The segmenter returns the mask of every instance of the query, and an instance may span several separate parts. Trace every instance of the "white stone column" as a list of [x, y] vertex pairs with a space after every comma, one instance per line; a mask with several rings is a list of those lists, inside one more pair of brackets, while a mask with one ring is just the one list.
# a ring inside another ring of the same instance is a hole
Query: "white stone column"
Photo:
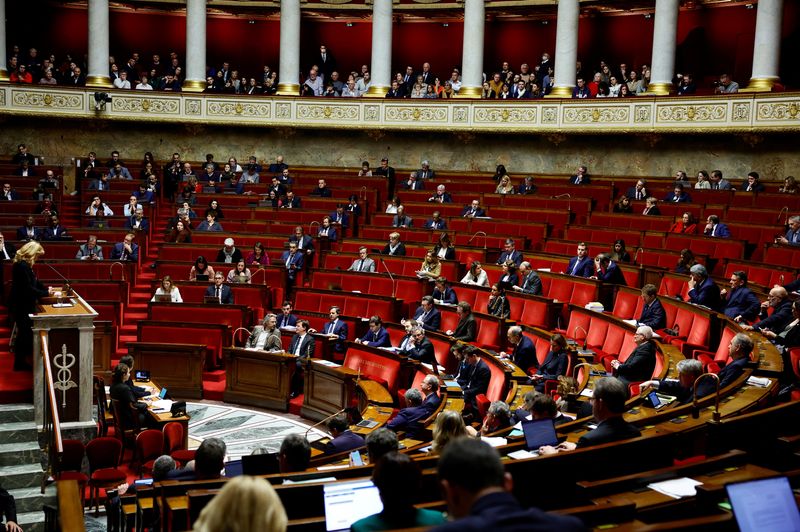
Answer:
[[458, 93], [458, 97], [465, 98], [480, 98], [482, 93], [484, 52], [485, 12], [484, 0], [465, 0], [465, 6], [462, 62], [462, 85]]
[[748, 85], [744, 91], [770, 91], [775, 83], [779, 81], [779, 69], [783, 0], [758, 0], [756, 26], [753, 59], [752, 76]]
[[372, 16], [372, 46], [370, 70], [371, 74], [371, 83], [366, 96], [375, 97], [384, 97], [390, 88], [391, 84], [392, 18], [393, 11], [392, 0], [374, 0]]
[[290, 95], [295, 96], [299, 95], [300, 55], [300, 30], [301, 16], [299, 0], [281, 0], [280, 24], [279, 83], [277, 89], [278, 95]]
[[675, 63], [677, 28], [679, 9], [679, 0], [656, 0], [651, 68], [651, 79], [646, 93], [650, 95], [669, 95], [673, 88], [672, 80], [675, 73]]
[[9, 75], [7, 69], [6, 27], [5, 8], [5, 0], [0, 0], [0, 81], [9, 81]]
[[206, 0], [187, 0], [186, 17], [186, 67], [185, 71], [186, 77], [183, 83], [183, 90], [190, 92], [202, 92], [206, 86]]
[[86, 87], [107, 88], [112, 86], [109, 74], [110, 67], [109, 60], [109, 0], [88, 0], [88, 70], [86, 78]]
[[568, 98], [572, 96], [572, 92], [576, 84], [577, 50], [578, 46], [579, 0], [559, 0], [558, 7], [554, 74], [555, 78], [553, 89], [548, 96], [558, 98]]

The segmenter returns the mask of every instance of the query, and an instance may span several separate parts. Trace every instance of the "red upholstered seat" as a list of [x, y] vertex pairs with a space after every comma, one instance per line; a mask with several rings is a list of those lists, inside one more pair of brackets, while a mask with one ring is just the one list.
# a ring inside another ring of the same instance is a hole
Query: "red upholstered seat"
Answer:
[[500, 349], [501, 342], [500, 333], [500, 323], [496, 321], [487, 319], [476, 318], [476, 324], [478, 328], [477, 338], [476, 338], [475, 342], [478, 346], [496, 351]]
[[162, 428], [164, 445], [164, 452], [169, 455], [177, 462], [183, 465], [194, 459], [195, 454], [195, 450], [188, 450], [184, 448], [184, 428], [182, 424], [178, 422], [169, 422]]
[[729, 355], [729, 344], [737, 332], [730, 327], [724, 327], [717, 350], [713, 352], [699, 348], [692, 351], [691, 356], [702, 363], [705, 371], [708, 371], [708, 366], [712, 363], [716, 363], [717, 367], [726, 365]]
[[637, 304], [641, 299], [640, 294], [627, 290], [619, 290], [616, 295], [614, 306], [612, 310], [613, 315], [621, 319], [637, 319], [640, 314], [636, 315]]
[[122, 452], [122, 441], [112, 437], [100, 437], [89, 442], [86, 447], [86, 454], [89, 464], [90, 478], [89, 482], [90, 490], [90, 501], [96, 505], [96, 513], [99, 508], [99, 490], [115, 487], [125, 481], [126, 477], [125, 473], [118, 468]]
[[427, 375], [427, 373], [420, 371], [416, 371], [412, 382], [410, 388], [403, 388], [398, 390], [398, 404], [400, 409], [408, 407], [405, 400], [405, 393], [408, 389], [415, 388], [419, 389], [421, 384], [423, 380]]
[[476, 401], [480, 417], [484, 417], [491, 403], [495, 401], [505, 400], [506, 382], [506, 374], [499, 366], [493, 363], [487, 363], [491, 373], [490, 381], [486, 394], [480, 394], [476, 397]]
[[77, 480], [81, 493], [81, 505], [84, 506], [85, 488], [89, 479], [87, 475], [81, 472], [83, 460], [85, 455], [85, 447], [80, 440], [64, 439], [62, 442], [62, 454], [55, 469], [55, 476], [56, 480]]
[[142, 432], [137, 435], [136, 440], [135, 459], [138, 463], [139, 467], [139, 474], [141, 479], [144, 470], [152, 470], [152, 466], [155, 459], [162, 455], [164, 444], [164, 438], [161, 430], [150, 429]]
[[348, 349], [344, 362], [345, 366], [355, 371], [359, 371], [362, 377], [368, 378], [385, 385], [388, 391], [395, 397], [397, 393], [399, 372], [400, 372], [400, 360], [379, 356], [367, 351], [361, 349], [355, 345]]

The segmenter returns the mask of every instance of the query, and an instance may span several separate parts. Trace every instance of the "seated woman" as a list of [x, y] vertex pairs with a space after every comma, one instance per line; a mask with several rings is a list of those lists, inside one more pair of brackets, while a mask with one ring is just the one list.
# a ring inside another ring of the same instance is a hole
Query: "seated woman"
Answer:
[[708, 172], [704, 170], [698, 171], [697, 181], [694, 185], [694, 189], [709, 190], [712, 188], [711, 185]]
[[691, 267], [698, 263], [693, 253], [690, 249], [687, 248], [680, 251], [680, 257], [678, 261], [675, 269], [675, 273], [688, 274]]
[[245, 284], [251, 284], [251, 271], [247, 268], [244, 260], [239, 260], [235, 268], [229, 271], [226, 282], [228, 283]]
[[437, 244], [434, 246], [433, 251], [436, 256], [441, 260], [455, 260], [456, 258], [455, 248], [452, 244], [448, 233], [442, 233]]
[[117, 401], [118, 413], [120, 417], [119, 421], [124, 429], [136, 428], [145, 425], [147, 405], [136, 400], [132, 388], [126, 383], [130, 378], [130, 368], [124, 364], [118, 364], [114, 369], [112, 376], [112, 384], [110, 388], [110, 394], [112, 401]]
[[550, 344], [551, 348], [545, 360], [540, 366], [535, 374], [531, 378], [537, 391], [541, 392], [545, 392], [545, 383], [549, 380], [557, 380], [559, 376], [565, 375], [569, 364], [569, 355], [567, 349], [567, 342], [563, 335], [559, 334], [554, 334], [550, 340]]
[[682, 216], [681, 220], [674, 223], [670, 229], [670, 232], [674, 233], [687, 234], [695, 234], [697, 230], [697, 224], [691, 212], [685, 212]]
[[656, 216], [661, 214], [659, 207], [657, 206], [658, 202], [657, 198], [651, 196], [646, 199], [646, 204], [645, 208], [642, 212], [643, 216], [644, 215]]
[[437, 255], [434, 254], [433, 251], [428, 251], [419, 270], [417, 273], [418, 277], [430, 280], [428, 281], [433, 282], [440, 276], [441, 268], [441, 264]]
[[400, 234], [397, 232], [393, 232], [389, 234], [389, 241], [384, 247], [381, 252], [382, 255], [397, 256], [406, 256], [406, 249], [404, 244], [400, 240]]
[[191, 230], [186, 226], [184, 221], [178, 220], [175, 225], [166, 238], [166, 242], [181, 243], [191, 243]]
[[500, 283], [508, 283], [508, 287], [509, 286], [519, 285], [519, 278], [517, 274], [517, 267], [516, 263], [512, 260], [506, 260], [502, 265], [503, 274], [500, 279]]
[[630, 198], [626, 195], [622, 195], [619, 199], [614, 205], [613, 210], [614, 213], [632, 213], [633, 211]]
[[222, 232], [223, 228], [221, 224], [217, 222], [214, 213], [209, 213], [204, 221], [197, 225], [196, 231], [209, 232]]
[[629, 253], [627, 252], [625, 242], [623, 239], [617, 239], [614, 243], [611, 254], [611, 259], [616, 262], [630, 262], [631, 258]]
[[505, 290], [501, 288], [495, 283], [491, 288], [491, 294], [489, 297], [487, 305], [487, 313], [504, 319], [508, 319], [510, 315], [510, 306], [505, 294]]
[[323, 217], [323, 218], [317, 234], [318, 237], [327, 237], [328, 241], [333, 242], [337, 241], [337, 233], [336, 229], [332, 224], [331, 218], [328, 216]]
[[512, 426], [512, 415], [509, 407], [504, 401], [496, 401], [491, 403], [479, 431], [471, 426], [466, 427], [467, 434], [471, 436], [486, 436], [510, 429]]
[[432, 432], [433, 438], [431, 448], [431, 452], [442, 454], [441, 453], [449, 442], [455, 439], [463, 436], [467, 436], [465, 425], [460, 412], [453, 410], [443, 410], [436, 418]]
[[466, 274], [461, 280], [461, 284], [467, 284], [486, 287], [489, 287], [488, 277], [481, 264], [479, 261], [473, 261], [468, 272]]
[[504, 195], [509, 194], [514, 194], [515, 192], [514, 186], [511, 183], [511, 178], [507, 175], [503, 175], [500, 179], [495, 191], [495, 193]]
[[199, 276], [203, 275], [208, 277], [206, 279], [202, 279], [208, 282], [213, 282], [215, 273], [213, 268], [208, 264], [207, 260], [203, 255], [199, 255], [196, 260], [190, 271], [189, 278], [190, 281], [197, 281]]
[[263, 245], [261, 242], [256, 242], [253, 247], [253, 251], [249, 253], [245, 260], [245, 263], [250, 266], [268, 266], [270, 262], [269, 258]]
[[800, 189], [796, 180], [794, 176], [787, 176], [784, 180], [784, 185], [778, 189], [778, 193], [793, 194], [797, 194]]
[[217, 200], [213, 199], [209, 202], [209, 205], [205, 212], [205, 215], [214, 214], [217, 221], [222, 220], [224, 216], [223, 212]]
[[177, 303], [182, 303], [182, 298], [178, 287], [173, 285], [171, 277], [169, 275], [165, 275], [162, 280], [161, 285], [156, 291], [151, 301], [155, 302], [160, 299], [159, 296], [167, 296], [170, 298], [170, 302]]
[[385, 211], [386, 214], [397, 214], [397, 209], [402, 203], [399, 196], [394, 196], [391, 201], [388, 205]]

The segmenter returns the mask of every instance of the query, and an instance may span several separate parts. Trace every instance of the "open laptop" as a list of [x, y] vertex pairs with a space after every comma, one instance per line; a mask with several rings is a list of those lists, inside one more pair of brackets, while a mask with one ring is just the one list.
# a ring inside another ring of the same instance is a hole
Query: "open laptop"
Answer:
[[279, 460], [278, 453], [266, 453], [268, 454], [248, 455], [243, 455], [241, 458], [243, 474], [252, 476], [261, 475], [275, 474], [279, 473]]
[[521, 423], [526, 442], [527, 449], [534, 452], [538, 452], [539, 448], [546, 445], [555, 446], [559, 443], [553, 419], [542, 419], [540, 420], [523, 420]]
[[169, 294], [157, 294], [154, 296], [156, 302], [164, 302], [168, 303], [172, 301], [172, 296]]
[[212, 296], [206, 295], [204, 297], [204, 303], [207, 304], [220, 304], [220, 300], [215, 296], [211, 295]]
[[196, 277], [196, 281], [201, 281], [208, 282], [209, 280], [209, 275], [207, 274], [197, 274]]
[[365, 517], [381, 512], [383, 507], [378, 490], [370, 480], [351, 482], [339, 482], [323, 486], [324, 494], [324, 504], [326, 523], [326, 532], [345, 530], [349, 530], [353, 523]]
[[800, 530], [800, 515], [795, 498], [787, 477], [774, 477], [769, 478], [739, 482], [726, 485], [726, 489], [736, 522], [741, 532], [791, 532]]

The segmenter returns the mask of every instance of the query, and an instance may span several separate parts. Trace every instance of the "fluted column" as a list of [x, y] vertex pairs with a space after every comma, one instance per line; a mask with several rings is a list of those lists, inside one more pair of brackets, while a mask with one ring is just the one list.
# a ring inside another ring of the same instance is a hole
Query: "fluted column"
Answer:
[[[86, 80], [86, 87], [107, 88], [112, 86], [109, 74], [109, 0], [88, 0], [88, 70]], [[3, 61], [5, 61], [5, 53], [3, 53]]]
[[183, 83], [183, 90], [191, 92], [202, 92], [206, 86], [206, 0], [187, 0], [186, 17], [186, 77]]
[[300, 88], [299, 84], [300, 64], [300, 27], [301, 17], [299, 0], [281, 0], [280, 25], [279, 79], [277, 91], [278, 95], [298, 95]]
[[576, 73], [578, 40], [579, 0], [559, 0], [557, 14], [557, 26], [554, 73], [555, 77], [553, 89], [548, 96], [566, 98], [570, 97], [576, 84]]
[[757, 8], [757, 15], [753, 59], [752, 76], [745, 92], [770, 91], [775, 83], [779, 81], [779, 69], [783, 0], [759, 0]]
[[672, 80], [675, 72], [675, 64], [677, 28], [679, 9], [679, 0], [656, 0], [651, 68], [651, 79], [646, 92], [651, 95], [669, 95], [673, 88]]
[[384, 97], [388, 91], [391, 84], [392, 19], [393, 8], [391, 0], [374, 0], [372, 16], [372, 45], [370, 71], [371, 75], [371, 83], [366, 95], [370, 97]]
[[484, 0], [465, 0], [465, 9], [462, 61], [462, 84], [457, 97], [468, 98], [480, 98], [482, 93], [484, 48], [485, 14]]

